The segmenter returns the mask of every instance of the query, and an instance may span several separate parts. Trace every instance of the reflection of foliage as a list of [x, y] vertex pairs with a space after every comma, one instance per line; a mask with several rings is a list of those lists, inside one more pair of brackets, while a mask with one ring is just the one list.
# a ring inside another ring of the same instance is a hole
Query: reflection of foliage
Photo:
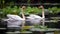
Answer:
[[20, 32], [24, 32], [28, 30], [22, 29], [21, 28]]
[[14, 12], [17, 14], [19, 14], [19, 10], [21, 9], [17, 8], [17, 6], [12, 7], [14, 8], [9, 7], [3, 8], [1, 12], [2, 12], [2, 16], [1, 17], [3, 16], [4, 17], [8, 14], [10, 14]]
[[[4, 16], [8, 14], [10, 14], [14, 12], [18, 15], [20, 14], [21, 10], [21, 8], [16, 7], [18, 6], [10, 7], [10, 6], [2, 9], [2, 11]], [[40, 15], [42, 11], [41, 10], [41, 9], [36, 8], [38, 7], [34, 7], [30, 8], [32, 7], [27, 7], [25, 11], [24, 10], [25, 15], [28, 15], [32, 13], [37, 14], [39, 13]]]
[[[11, 6], [4, 8], [3, 7], [2, 11], [0, 11], [1, 12], [2, 12], [3, 15], [1, 16], [5, 16], [6, 14], [10, 14], [14, 12], [16, 12], [17, 15], [19, 15], [21, 11], [21, 8], [16, 7], [18, 6], [10, 7]], [[30, 7], [28, 6], [24, 12], [25, 12], [25, 15], [28, 15], [32, 13], [37, 14], [42, 14], [42, 10], [37, 8], [38, 7]], [[60, 8], [54, 7], [50, 8], [48, 8], [49, 12], [53, 14], [56, 14], [60, 12]]]
[[46, 29], [47, 29], [47, 26], [37, 25], [35, 25], [35, 28]]
[[58, 14], [60, 12], [60, 8], [54, 7], [50, 8], [47, 9], [51, 12], [50, 13], [54, 14]]
[[30, 8], [32, 7], [27, 7], [27, 11], [30, 15], [32, 13], [36, 14], [40, 13], [41, 14], [42, 13], [41, 9], [39, 9], [36, 7]]

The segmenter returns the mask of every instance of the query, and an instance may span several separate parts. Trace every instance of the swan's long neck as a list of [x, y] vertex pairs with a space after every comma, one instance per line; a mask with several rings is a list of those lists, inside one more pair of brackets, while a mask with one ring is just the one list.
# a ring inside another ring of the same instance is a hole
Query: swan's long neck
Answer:
[[21, 9], [22, 12], [22, 16], [24, 20], [22, 24], [22, 27], [24, 27], [25, 22], [25, 18], [24, 11], [25, 10]]
[[42, 25], [45, 26], [45, 19], [44, 8], [42, 8], [42, 16], [43, 20]]
[[24, 10], [22, 9], [21, 8], [22, 14], [23, 19], [25, 19]]
[[42, 17], [45, 18], [44, 12], [44, 8], [42, 8]]

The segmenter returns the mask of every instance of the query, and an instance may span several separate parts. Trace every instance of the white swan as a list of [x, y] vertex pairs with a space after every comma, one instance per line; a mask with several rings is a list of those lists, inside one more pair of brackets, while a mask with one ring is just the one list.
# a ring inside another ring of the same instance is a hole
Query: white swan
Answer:
[[40, 24], [40, 23], [43, 18], [40, 16], [34, 14], [30, 14], [30, 16], [26, 17], [28, 21], [29, 21], [33, 24], [36, 25]]
[[8, 27], [20, 27], [20, 26], [24, 20], [24, 18], [23, 20], [20, 16], [16, 15], [8, 14], [7, 16], [8, 18], [7, 23], [8, 21], [7, 26]]

